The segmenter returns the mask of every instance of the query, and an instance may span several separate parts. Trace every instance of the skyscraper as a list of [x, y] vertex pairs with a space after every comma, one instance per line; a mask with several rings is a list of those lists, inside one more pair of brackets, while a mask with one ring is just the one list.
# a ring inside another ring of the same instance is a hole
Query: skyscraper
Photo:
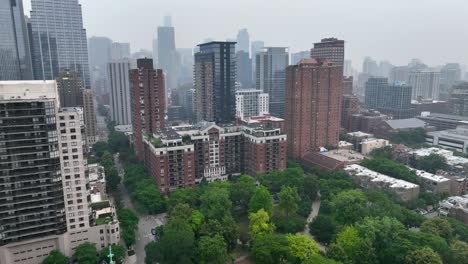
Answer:
[[439, 98], [440, 72], [431, 70], [417, 70], [409, 72], [408, 83], [413, 87], [412, 96], [413, 101], [419, 99], [417, 98], [438, 100]]
[[180, 58], [176, 50], [175, 39], [175, 34], [174, 27], [170, 26], [164, 26], [162, 27], [158, 27], [157, 31], [158, 31], [157, 37], [158, 41], [158, 63], [159, 67], [163, 70], [166, 75], [166, 85], [167, 91], [177, 88], [178, 82], [177, 83]]
[[298, 63], [303, 59], [310, 58], [310, 51], [299, 51], [301, 52], [293, 53], [291, 55], [291, 65], [296, 65]]
[[440, 76], [440, 95], [442, 100], [447, 100], [449, 97], [452, 88], [455, 84], [461, 80], [461, 69], [459, 64], [457, 63], [448, 63], [441, 69]]
[[220, 123], [231, 123], [235, 121], [235, 91], [236, 71], [235, 48], [235, 42], [211, 42], [198, 45], [201, 50], [195, 54], [194, 79], [194, 86], [196, 93], [196, 101], [195, 111], [197, 115], [197, 120], [201, 120]]
[[236, 55], [237, 65], [237, 79], [238, 85], [242, 88], [248, 88], [252, 87], [252, 61], [249, 57], [249, 53], [244, 51], [237, 51]]
[[60, 102], [60, 107], [72, 107], [83, 106], [82, 98], [82, 94], [83, 86], [82, 81], [75, 71], [71, 70], [67, 70], [59, 73], [57, 80], [56, 78]]
[[336, 38], [325, 38], [320, 41], [322, 42], [314, 43], [314, 48], [312, 48], [310, 53], [312, 58], [328, 59], [336, 65], [343, 67], [344, 65], [344, 54], [345, 48], [344, 44], [345, 44], [344, 40], [340, 40]]
[[353, 76], [348, 76], [350, 77], [344, 77], [343, 84], [343, 89], [344, 95], [353, 95], [354, 93], [353, 84], [354, 80]]
[[357, 96], [352, 95], [344, 93], [342, 105], [341, 118], [341, 127], [344, 128], [349, 131], [351, 126], [351, 117], [356, 114], [359, 114], [360, 110], [359, 104], [359, 100]]
[[135, 143], [135, 149], [137, 156], [140, 160], [143, 160], [144, 151], [143, 148], [143, 134], [149, 134], [156, 133], [157, 130], [165, 127], [165, 110], [166, 106], [165, 102], [165, 82], [162, 70], [155, 70], [153, 67], [153, 60], [145, 58], [147, 59], [137, 59], [137, 69], [132, 69], [130, 72], [130, 91], [133, 133], [134, 133]]
[[252, 62], [253, 78], [255, 78], [256, 62], [256, 56], [264, 47], [264, 42], [262, 41], [252, 41], [251, 44], [251, 56]]
[[22, 0], [14, 0], [10, 1], [0, 1], [0, 23], [1, 27], [0, 44], [0, 80], [33, 80], [33, 74], [30, 49], [29, 36], [23, 10]]
[[394, 118], [395, 119], [404, 119], [414, 117], [415, 113], [411, 103], [412, 87], [404, 84], [398, 84], [389, 85], [388, 79], [379, 77], [380, 78], [371, 78], [366, 82], [365, 99], [366, 108], [377, 110]]
[[365, 73], [373, 77], [377, 77], [380, 76], [379, 72], [379, 68], [377, 62], [373, 59], [370, 57], [365, 57], [364, 61], [363, 62], [363, 73]]
[[86, 32], [83, 26], [81, 6], [77, 0], [32, 0], [31, 5], [32, 9], [31, 14], [32, 25], [34, 69], [35, 78], [39, 80], [48, 80], [55, 79], [62, 70], [67, 69], [74, 70], [83, 81], [84, 87], [90, 88], [90, 76], [88, 58], [88, 52]]
[[114, 61], [125, 59], [129, 59], [131, 58], [131, 54], [130, 43], [113, 42], [111, 48], [111, 60]]
[[243, 51], [247, 53], [248, 55], [250, 52], [249, 48], [250, 44], [250, 41], [249, 34], [246, 28], [240, 29], [237, 35], [237, 38], [236, 51]]
[[110, 108], [111, 120], [115, 122], [118, 125], [127, 125], [131, 124], [131, 116], [130, 93], [130, 85], [129, 76], [130, 66], [130, 62], [126, 60], [112, 62], [108, 64], [110, 92]]
[[242, 120], [246, 120], [253, 116], [260, 116], [269, 113], [269, 96], [261, 90], [249, 89], [242, 89], [236, 91], [236, 117]]
[[331, 61], [320, 59], [304, 59], [297, 64], [287, 68], [286, 81], [285, 115], [286, 125], [286, 133], [288, 136], [288, 157], [297, 160], [301, 160], [308, 151], [318, 151], [321, 147], [330, 146], [337, 146], [339, 141], [340, 122], [341, 114], [341, 106], [343, 94], [342, 88], [343, 82], [343, 70], [341, 65], [334, 65]]
[[107, 74], [107, 65], [111, 60], [112, 40], [106, 37], [98, 37], [92, 36], [94, 37], [89, 38], [89, 53], [90, 65], [91, 69], [97, 69], [101, 75], [98, 77], [106, 78]]
[[97, 137], [97, 128], [96, 109], [94, 101], [95, 101], [95, 92], [90, 89], [82, 89], [82, 100], [83, 104], [82, 105], [84, 113], [85, 130], [86, 138], [88, 145], [92, 145], [97, 142], [98, 138]]
[[289, 57], [288, 48], [280, 47], [269, 47], [263, 49], [261, 52], [257, 53], [256, 78], [256, 89], [261, 90], [269, 94], [270, 106], [270, 113], [274, 116], [284, 118], [285, 92], [285, 88], [286, 68], [289, 64]]
[[468, 116], [468, 82], [464, 82], [454, 86], [450, 95], [449, 101], [449, 105], [451, 113], [455, 115], [457, 115]]

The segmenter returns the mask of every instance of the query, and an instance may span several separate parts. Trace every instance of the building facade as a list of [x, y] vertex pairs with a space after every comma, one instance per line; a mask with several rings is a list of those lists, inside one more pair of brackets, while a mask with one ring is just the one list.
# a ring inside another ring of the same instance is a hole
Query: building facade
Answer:
[[12, 1], [1, 1], [0, 6], [0, 25], [2, 25], [2, 33], [0, 37], [0, 80], [33, 80], [33, 73], [31, 57], [29, 36], [24, 14], [22, 0], [14, 0]]
[[291, 56], [291, 60], [290, 65], [295, 65], [300, 62], [303, 58], [304, 59], [310, 58], [310, 51], [306, 51], [301, 51], [296, 53], [292, 53]]
[[317, 59], [307, 59], [302, 61], [297, 65], [287, 67], [286, 82], [286, 95], [285, 106], [286, 133], [288, 136], [288, 156], [293, 159], [299, 160], [309, 151], [318, 151], [321, 147], [330, 146], [338, 146], [340, 126], [342, 97], [343, 97], [343, 86], [342, 66], [336, 65], [327, 60]]
[[113, 42], [111, 46], [111, 59], [112, 61], [116, 61], [125, 59], [129, 59], [131, 58], [131, 54], [130, 43], [114, 42]]
[[244, 51], [237, 51], [236, 53], [237, 67], [237, 86], [244, 89], [247, 88], [252, 87], [252, 61], [249, 57], [249, 53]]
[[168, 91], [177, 88], [178, 71], [180, 62], [180, 57], [177, 52], [175, 42], [175, 32], [174, 27], [170, 26], [164, 26], [162, 27], [158, 27], [157, 35], [158, 45], [157, 44], [158, 52], [158, 64], [159, 68], [163, 70], [166, 75], [166, 87]]
[[112, 62], [108, 64], [108, 71], [110, 90], [110, 108], [111, 120], [115, 122], [118, 125], [127, 125], [131, 124], [131, 115], [130, 92], [130, 82], [129, 77], [130, 67], [130, 62], [127, 60], [118, 61]]
[[90, 88], [90, 77], [86, 31], [83, 26], [82, 13], [81, 6], [77, 0], [64, 0], [60, 1], [52, 0], [31, 0], [31, 7], [32, 9], [31, 14], [33, 53], [33, 62], [35, 79], [40, 80], [48, 80], [55, 79], [62, 70], [67, 69], [74, 70], [82, 80], [85, 88]]
[[250, 52], [250, 39], [248, 31], [246, 28], [242, 28], [244, 29], [240, 29], [237, 35], [237, 40], [236, 51], [242, 51], [247, 53], [247, 56]]
[[269, 94], [270, 106], [270, 111], [273, 116], [284, 118], [285, 92], [286, 68], [289, 64], [289, 53], [288, 48], [278, 47], [269, 47], [262, 50], [256, 54], [256, 89]]
[[253, 116], [260, 116], [269, 113], [269, 95], [260, 90], [249, 89], [236, 90], [236, 118], [243, 120], [248, 119]]
[[66, 70], [59, 73], [58, 77], [56, 78], [57, 86], [59, 94], [60, 106], [63, 107], [72, 107], [83, 106], [83, 99], [82, 95], [83, 91], [83, 84], [81, 79], [75, 71], [71, 70]]
[[92, 145], [98, 141], [97, 132], [97, 121], [96, 116], [95, 97], [95, 93], [90, 89], [82, 89], [82, 100], [83, 104], [82, 104], [84, 112], [84, 121], [86, 126], [85, 130], [86, 138], [88, 145]]
[[165, 121], [164, 119], [166, 106], [165, 99], [165, 81], [163, 71], [154, 69], [152, 59], [137, 59], [137, 69], [132, 69], [130, 72], [131, 109], [132, 117], [133, 134], [135, 143], [135, 149], [137, 157], [141, 160], [144, 160], [143, 135], [155, 133], [157, 130], [165, 127]]
[[464, 82], [454, 86], [451, 92], [449, 100], [449, 106], [451, 114], [464, 116], [468, 116], [468, 82]]
[[326, 38], [321, 40], [322, 41], [314, 44], [314, 48], [311, 49], [310, 56], [312, 58], [323, 59], [327, 59], [334, 63], [335, 65], [343, 67], [344, 65], [345, 44], [344, 40], [340, 40], [336, 38]]
[[360, 112], [359, 100], [357, 96], [349, 95], [344, 95], [343, 98], [341, 113], [341, 127], [344, 128], [349, 131], [351, 126], [351, 116], [357, 114], [361, 113]]
[[428, 70], [416, 70], [410, 72], [408, 78], [408, 84], [413, 88], [412, 95], [413, 101], [419, 99], [417, 98], [439, 100], [440, 72]]
[[200, 51], [195, 54], [194, 77], [194, 85], [196, 96], [195, 100], [196, 104], [195, 108], [198, 121], [206, 121], [226, 124], [235, 122], [235, 91], [236, 71], [235, 48], [235, 42], [210, 42], [199, 45]]

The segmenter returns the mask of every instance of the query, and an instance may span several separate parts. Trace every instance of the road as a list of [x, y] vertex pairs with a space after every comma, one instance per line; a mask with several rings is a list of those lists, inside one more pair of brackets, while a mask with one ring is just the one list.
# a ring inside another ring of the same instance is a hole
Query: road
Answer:
[[[127, 258], [124, 264], [139, 264], [144, 263], [145, 255], [145, 251], [144, 249], [146, 245], [154, 239], [151, 233], [151, 229], [164, 224], [167, 222], [167, 214], [150, 215], [140, 214], [138, 213], [129, 196], [128, 192], [122, 183], [119, 187], [121, 192], [122, 198], [123, 207], [131, 209], [137, 213], [139, 217], [138, 232], [136, 240], [136, 244], [134, 246], [135, 255]], [[124, 172], [123, 167], [118, 157], [118, 153], [114, 157], [114, 161], [120, 177], [123, 179], [124, 177]]]
[[[312, 210], [307, 219], [306, 224], [304, 231], [300, 232], [303, 234], [313, 238], [309, 231], [309, 223], [311, 223], [315, 218], [318, 215], [321, 203], [321, 201], [322, 200], [318, 199], [312, 203]], [[317, 243], [319, 247], [319, 248], [322, 252], [326, 252], [326, 248], [325, 246], [314, 239]]]

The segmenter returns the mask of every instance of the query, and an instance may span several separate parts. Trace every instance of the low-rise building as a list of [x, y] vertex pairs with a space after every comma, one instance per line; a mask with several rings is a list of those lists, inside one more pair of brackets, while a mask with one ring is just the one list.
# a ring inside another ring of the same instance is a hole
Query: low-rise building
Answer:
[[415, 200], [419, 196], [420, 186], [403, 180], [396, 179], [380, 173], [373, 171], [362, 166], [357, 164], [353, 164], [345, 167], [344, 169], [353, 179], [361, 187], [365, 189], [378, 189], [385, 190], [391, 193], [401, 200], [405, 202]]
[[460, 126], [455, 129], [446, 130], [440, 131], [428, 132], [426, 135], [426, 142], [432, 145], [455, 150], [459, 152], [468, 153], [468, 126], [466, 125], [464, 126]]
[[338, 148], [338, 149], [342, 150], [340, 149], [347, 150], [354, 150], [354, 145], [352, 143], [345, 141], [339, 141]]
[[429, 126], [433, 126], [437, 130], [441, 130], [454, 129], [459, 126], [468, 124], [468, 117], [466, 116], [455, 115], [439, 113], [435, 113], [431, 112], [429, 113], [425, 112], [427, 113], [422, 113], [420, 117], [419, 115], [417, 118], [426, 122]]
[[446, 216], [450, 216], [455, 218], [465, 223], [466, 224], [468, 224], [468, 195], [464, 195], [462, 196], [455, 196], [449, 197], [445, 200], [439, 203], [440, 207], [439, 208], [439, 215]]
[[449, 194], [451, 193], [451, 180], [445, 177], [438, 175], [433, 174], [422, 170], [419, 170], [408, 167], [408, 168], [416, 173], [417, 177], [421, 180], [422, 186], [423, 187], [425, 191], [431, 191], [429, 192], [444, 194], [442, 193]]
[[377, 137], [389, 139], [392, 135], [401, 131], [408, 131], [416, 129], [425, 129], [428, 127], [424, 121], [414, 118], [408, 118], [410, 119], [387, 120], [382, 122], [373, 129], [374, 133]]
[[333, 171], [344, 168], [347, 165], [356, 164], [360, 162], [366, 158], [359, 153], [355, 151], [347, 149], [339, 149], [335, 150], [321, 152], [309, 152], [304, 156], [303, 161], [304, 166], [309, 167], [313, 167], [315, 166], [328, 171]]
[[369, 139], [365, 139], [360, 143], [360, 147], [359, 147], [361, 154], [365, 155], [369, 155], [373, 150], [385, 147], [389, 145], [389, 141], [384, 139], [368, 138]]

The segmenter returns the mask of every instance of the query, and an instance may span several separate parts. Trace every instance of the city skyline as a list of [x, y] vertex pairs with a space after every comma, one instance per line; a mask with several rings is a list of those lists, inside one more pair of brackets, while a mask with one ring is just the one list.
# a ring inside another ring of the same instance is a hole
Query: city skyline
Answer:
[[[193, 47], [201, 43], [207, 38], [222, 40], [235, 37], [241, 28], [248, 28], [251, 41], [263, 40], [267, 46], [288, 46], [292, 52], [310, 49], [314, 43], [325, 37], [335, 37], [346, 40], [346, 59], [352, 59], [354, 68], [360, 68], [365, 55], [382, 60], [389, 60], [396, 65], [405, 65], [413, 58], [419, 58], [429, 65], [439, 65], [451, 62], [468, 63], [468, 54], [461, 54], [464, 45], [468, 40], [468, 36], [460, 35], [461, 25], [468, 23], [468, 18], [464, 15], [468, 9], [468, 3], [455, 0], [452, 5], [441, 5], [436, 1], [425, 1], [423, 10], [417, 1], [408, 3], [401, 0], [382, 3], [365, 0], [351, 2], [342, 0], [326, 1], [300, 1], [291, 6], [286, 2], [269, 3], [268, 12], [262, 12], [260, 20], [258, 11], [265, 8], [265, 1], [238, 1], [228, 14], [221, 12], [217, 15], [201, 16], [202, 10], [211, 6], [214, 0], [206, 0], [181, 4], [177, 2], [166, 2], [158, 3], [146, 0], [119, 0], [119, 5], [109, 0], [98, 1], [82, 0], [84, 24], [89, 36], [105, 36], [117, 41], [130, 42], [135, 51], [142, 48], [151, 49], [153, 37], [157, 27], [163, 25], [164, 15], [172, 15], [173, 25], [177, 30], [176, 42], [178, 47]], [[341, 16], [340, 23], [329, 23], [328, 17], [332, 12], [334, 17]], [[314, 34], [301, 34], [302, 28], [312, 27]], [[30, 0], [25, 0], [25, 14], [29, 15]], [[282, 11], [289, 10], [294, 14], [294, 20]], [[420, 21], [419, 17], [431, 17], [431, 20]], [[369, 35], [373, 38], [372, 42], [367, 42]], [[277, 33], [270, 33], [273, 26]], [[194, 30], [194, 28], [201, 28], [210, 30]], [[216, 25], [212, 23], [212, 19], [216, 19]], [[445, 52], [433, 52], [438, 49]], [[348, 12], [351, 8], [356, 12]]]

